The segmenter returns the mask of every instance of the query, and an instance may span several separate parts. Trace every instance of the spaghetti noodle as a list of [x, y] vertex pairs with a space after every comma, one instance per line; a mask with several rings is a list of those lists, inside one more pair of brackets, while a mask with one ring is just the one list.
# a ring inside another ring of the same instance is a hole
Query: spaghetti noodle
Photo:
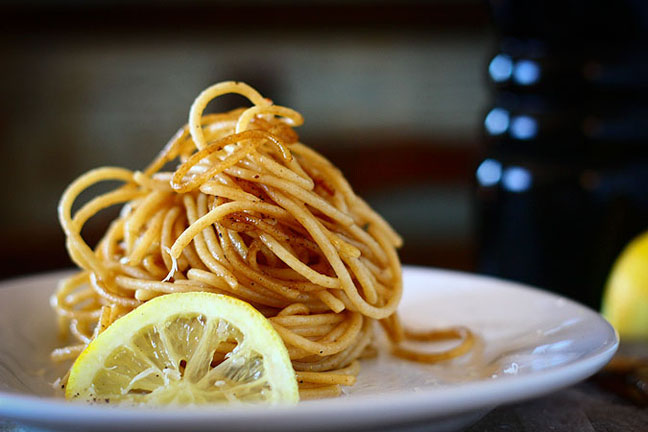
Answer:
[[[98, 168], [79, 177], [64, 191], [58, 210], [70, 257], [83, 270], [62, 282], [52, 299], [63, 329], [72, 334], [79, 343], [53, 351], [54, 359], [71, 359], [112, 322], [149, 299], [168, 293], [194, 291], [223, 293], [247, 301], [267, 317], [286, 344], [296, 373], [302, 397], [320, 397], [340, 394], [341, 386], [354, 384], [359, 368], [357, 360], [372, 353], [373, 323], [378, 320], [393, 343], [395, 354], [412, 360], [433, 362], [461, 355], [469, 350], [474, 340], [469, 330], [461, 329], [411, 335], [401, 327], [396, 311], [402, 292], [401, 266], [395, 249], [403, 243], [397, 233], [354, 192], [339, 170], [321, 155], [300, 143], [292, 127], [303, 124], [302, 116], [290, 108], [274, 105], [245, 83], [223, 82], [204, 90], [192, 104], [188, 125], [183, 126], [145, 170], [133, 172], [122, 168]], [[86, 221], [101, 210], [117, 204], [124, 204], [121, 212], [94, 250], [83, 239], [80, 233]], [[203, 114], [205, 107], [213, 99], [228, 92], [246, 96], [254, 106], [220, 114]], [[418, 340], [459, 339], [460, 345], [442, 354], [424, 354], [404, 348], [400, 343], [408, 337]], [[94, 198], [73, 213], [73, 203], [84, 190], [103, 181], [121, 181], [123, 186]], [[174, 172], [162, 171], [163, 167], [174, 160], [181, 162]]]

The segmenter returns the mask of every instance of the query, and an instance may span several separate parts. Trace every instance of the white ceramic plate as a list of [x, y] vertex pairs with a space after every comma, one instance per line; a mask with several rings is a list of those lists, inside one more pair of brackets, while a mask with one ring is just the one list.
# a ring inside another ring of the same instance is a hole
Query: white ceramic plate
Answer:
[[612, 327], [596, 313], [576, 303], [543, 291], [492, 278], [424, 268], [406, 267], [404, 271], [405, 293], [399, 311], [404, 322], [411, 327], [427, 328], [459, 324], [466, 325], [478, 333], [482, 342], [471, 355], [441, 365], [422, 365], [393, 358], [385, 347], [377, 359], [363, 361], [358, 383], [341, 398], [303, 402], [295, 407], [242, 407], [220, 406], [151, 409], [92, 406], [65, 402], [49, 385], [61, 370], [50, 363], [48, 353], [57, 343], [55, 319], [47, 301], [62, 273], [41, 275], [0, 283], [0, 416], [21, 423], [64, 430], [75, 429], [223, 430], [285, 430], [362, 429], [426, 425], [426, 430], [454, 430], [471, 423], [497, 405], [532, 398], [572, 384], [589, 376], [605, 365], [617, 349], [618, 339]]

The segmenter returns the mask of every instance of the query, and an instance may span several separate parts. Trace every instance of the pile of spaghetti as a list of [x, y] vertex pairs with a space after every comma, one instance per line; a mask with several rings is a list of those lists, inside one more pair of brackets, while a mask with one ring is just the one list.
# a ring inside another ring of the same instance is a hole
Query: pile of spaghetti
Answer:
[[[222, 293], [247, 301], [268, 318], [287, 346], [299, 383], [301, 397], [317, 397], [340, 394], [340, 386], [353, 384], [359, 368], [357, 359], [371, 354], [374, 322], [378, 320], [393, 343], [395, 354], [411, 359], [431, 362], [459, 356], [468, 351], [473, 340], [469, 332], [460, 328], [426, 334], [409, 334], [400, 326], [396, 311], [403, 290], [400, 264], [395, 248], [401, 245], [401, 237], [354, 192], [338, 169], [322, 156], [299, 142], [292, 127], [302, 125], [302, 116], [294, 110], [273, 104], [247, 85], [239, 82], [223, 82], [204, 90], [192, 104], [188, 125], [180, 129], [146, 170], [133, 172], [122, 168], [99, 168], [82, 175], [67, 188], [59, 203], [59, 218], [67, 238], [67, 250], [82, 271], [62, 282], [52, 300], [62, 325], [79, 343], [55, 350], [52, 357], [59, 360], [75, 358], [93, 338], [122, 316], [148, 300], [167, 293], [197, 291]], [[82, 226], [96, 213], [115, 204], [124, 204], [119, 217], [112, 223], [94, 250], [81, 237]], [[422, 354], [407, 349], [400, 343], [407, 337], [421, 340], [454, 338], [463, 339], [459, 345], [442, 353]], [[247, 97], [254, 106], [220, 114], [202, 114], [210, 100], [227, 93], [236, 93]], [[73, 203], [84, 190], [102, 181], [121, 181], [124, 185], [89, 201], [73, 214]], [[171, 162], [176, 161], [176, 171], [161, 171]]]

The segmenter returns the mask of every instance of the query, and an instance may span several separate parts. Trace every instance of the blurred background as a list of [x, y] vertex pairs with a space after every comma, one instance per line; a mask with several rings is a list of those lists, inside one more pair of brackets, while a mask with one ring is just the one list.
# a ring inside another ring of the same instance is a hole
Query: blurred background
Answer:
[[[0, 138], [5, 186], [1, 227], [0, 279], [71, 266], [56, 215], [56, 204], [64, 188], [79, 174], [101, 165], [143, 168], [186, 120], [194, 96], [211, 83], [231, 79], [245, 81], [276, 102], [299, 110], [307, 121], [298, 131], [302, 141], [323, 153], [342, 169], [357, 192], [368, 200], [406, 239], [400, 255], [404, 263], [443, 267], [490, 274], [538, 285], [570, 296], [596, 307], [611, 263], [627, 241], [648, 226], [648, 128], [644, 127], [648, 116], [648, 6], [640, 0], [604, 1], [514, 1], [510, 0], [352, 1], [245, 0], [235, 1], [121, 1], [34, 0], [0, 2], [3, 25], [0, 42]], [[94, 219], [84, 234], [92, 244], [116, 212], [107, 211]], [[235, 97], [213, 104], [213, 110], [231, 109], [244, 101]]]

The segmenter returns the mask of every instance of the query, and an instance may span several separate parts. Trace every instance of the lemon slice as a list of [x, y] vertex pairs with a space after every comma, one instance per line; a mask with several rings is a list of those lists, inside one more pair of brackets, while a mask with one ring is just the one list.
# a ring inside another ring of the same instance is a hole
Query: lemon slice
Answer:
[[286, 347], [267, 319], [247, 303], [227, 296], [208, 293], [183, 293], [166, 295], [152, 299], [116, 321], [87, 346], [77, 359], [71, 370], [66, 389], [66, 398], [101, 403], [122, 403], [154, 405], [238, 402], [296, 403], [299, 399], [295, 375]]

